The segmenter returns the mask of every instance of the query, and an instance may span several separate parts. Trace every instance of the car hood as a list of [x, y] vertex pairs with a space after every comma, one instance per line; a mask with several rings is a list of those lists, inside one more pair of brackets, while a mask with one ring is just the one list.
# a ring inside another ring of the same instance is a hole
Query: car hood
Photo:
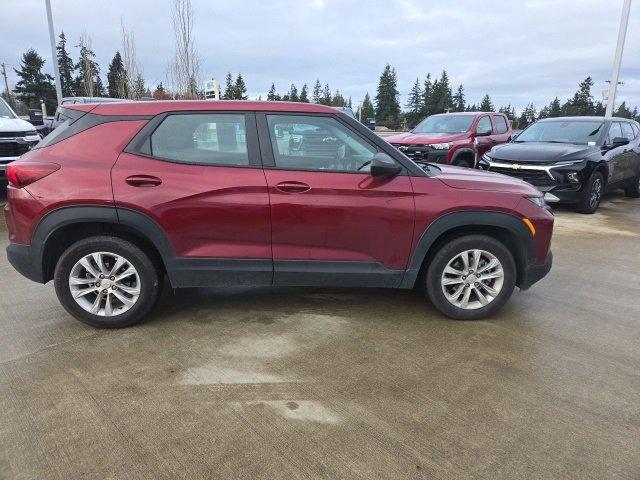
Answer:
[[598, 150], [597, 146], [535, 142], [527, 142], [525, 143], [512, 143], [499, 145], [492, 148], [488, 154], [492, 159], [498, 161], [536, 163], [546, 163], [570, 161], [583, 159], [586, 156]]
[[509, 192], [524, 195], [539, 196], [540, 192], [533, 186], [523, 181], [513, 177], [486, 171], [446, 165], [437, 165], [441, 172], [435, 177], [450, 187], [459, 189], [489, 191]]
[[467, 133], [449, 134], [451, 133], [413, 133], [409, 132], [403, 134], [395, 135], [385, 138], [389, 143], [396, 144], [403, 144], [407, 145], [414, 144], [419, 144], [423, 145], [426, 144], [452, 142], [467, 138]]
[[35, 127], [30, 123], [26, 121], [19, 119], [0, 118], [0, 132], [19, 132], [34, 131]]

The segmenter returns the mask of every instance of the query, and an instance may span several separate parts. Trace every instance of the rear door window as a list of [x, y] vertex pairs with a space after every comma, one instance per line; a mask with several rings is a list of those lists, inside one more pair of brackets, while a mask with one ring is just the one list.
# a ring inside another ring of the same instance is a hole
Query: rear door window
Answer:
[[508, 130], [508, 125], [504, 117], [500, 115], [495, 115], [494, 118], [495, 123], [496, 127], [496, 133], [499, 134], [503, 134], [507, 132]]
[[177, 162], [204, 165], [246, 166], [250, 164], [247, 146], [245, 118], [245, 114], [211, 113], [194, 113], [192, 114], [172, 114], [167, 116], [151, 135], [150, 149], [153, 157]]

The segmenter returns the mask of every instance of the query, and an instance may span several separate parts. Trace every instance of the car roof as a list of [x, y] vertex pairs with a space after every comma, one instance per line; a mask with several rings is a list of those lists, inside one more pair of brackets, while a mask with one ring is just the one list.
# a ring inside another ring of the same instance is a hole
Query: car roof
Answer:
[[617, 117], [613, 117], [591, 116], [566, 116], [564, 117], [552, 117], [546, 118], [539, 120], [540, 122], [559, 121], [586, 121], [603, 121], [607, 120], [614, 121], [624, 121], [629, 122], [633, 120], [627, 118]]
[[494, 112], [472, 111], [468, 111], [470, 112], [464, 111], [466, 112], [454, 112], [444, 113], [434, 114], [430, 116], [444, 116], [453, 115], [474, 116], [478, 116], [487, 114], [502, 115], [504, 116], [504, 114], [500, 112]]
[[81, 104], [65, 105], [66, 108], [88, 112], [100, 115], [155, 115], [167, 112], [180, 111], [266, 111], [300, 113], [319, 113], [334, 114], [338, 112], [332, 107], [316, 104], [296, 102], [244, 101], [224, 100], [219, 101], [203, 100], [168, 100], [166, 101], [142, 101], [117, 103]]

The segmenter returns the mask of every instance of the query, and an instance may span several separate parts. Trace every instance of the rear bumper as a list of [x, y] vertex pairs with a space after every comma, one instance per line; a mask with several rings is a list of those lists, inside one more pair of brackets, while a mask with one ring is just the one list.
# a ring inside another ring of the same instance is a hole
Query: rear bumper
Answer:
[[42, 264], [34, 248], [28, 245], [15, 244], [11, 244], [6, 247], [7, 258], [9, 262], [17, 271], [30, 280], [40, 283], [45, 283], [42, 268]]
[[521, 290], [525, 290], [529, 288], [548, 274], [551, 269], [553, 261], [553, 255], [551, 251], [547, 255], [543, 264], [535, 264], [531, 263], [527, 265], [521, 273], [518, 285]]

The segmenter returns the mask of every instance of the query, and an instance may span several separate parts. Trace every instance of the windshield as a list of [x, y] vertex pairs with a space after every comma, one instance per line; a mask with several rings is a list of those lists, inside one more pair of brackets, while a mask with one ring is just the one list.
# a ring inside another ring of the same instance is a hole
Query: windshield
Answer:
[[15, 118], [15, 115], [3, 99], [0, 99], [0, 117], [3, 118]]
[[590, 142], [597, 142], [603, 127], [604, 122], [600, 121], [548, 121], [535, 123], [522, 132], [515, 141], [516, 143], [529, 142], [565, 143], [578, 144], [587, 144]]
[[450, 134], [463, 133], [469, 130], [475, 117], [471, 115], [435, 115], [427, 118], [417, 125], [412, 131], [412, 133], [446, 133]]

